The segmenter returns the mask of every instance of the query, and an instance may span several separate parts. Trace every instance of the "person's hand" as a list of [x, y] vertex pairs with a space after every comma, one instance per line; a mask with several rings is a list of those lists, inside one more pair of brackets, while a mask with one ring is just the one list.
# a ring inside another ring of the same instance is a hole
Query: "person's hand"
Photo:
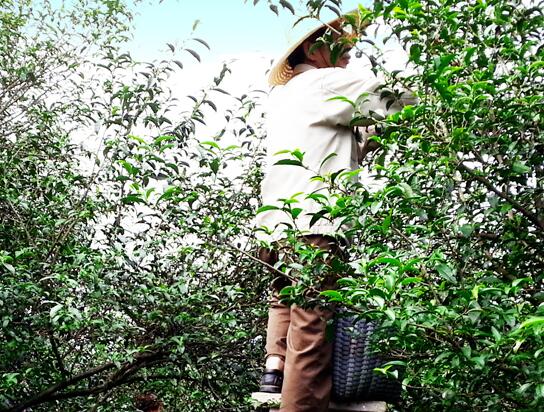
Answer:
[[378, 135], [382, 132], [375, 126], [368, 126], [366, 127], [358, 127], [358, 131], [362, 141], [357, 143], [358, 147], [358, 163], [362, 164], [367, 155], [372, 152], [381, 148], [381, 145], [370, 137]]

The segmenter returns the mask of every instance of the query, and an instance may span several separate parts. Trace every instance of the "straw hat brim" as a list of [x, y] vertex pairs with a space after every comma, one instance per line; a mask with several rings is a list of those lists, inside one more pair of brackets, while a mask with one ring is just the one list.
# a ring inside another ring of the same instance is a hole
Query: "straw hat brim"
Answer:
[[[288, 60], [289, 56], [311, 36], [324, 27], [335, 27], [342, 21], [344, 17], [340, 16], [324, 24], [321, 24], [311, 30], [307, 33], [298, 41], [290, 46], [290, 47], [280, 58], [276, 60], [270, 72], [268, 80], [270, 85], [274, 86], [286, 84], [294, 75], [293, 68], [289, 65]], [[353, 14], [357, 10], [353, 10], [345, 14]]]

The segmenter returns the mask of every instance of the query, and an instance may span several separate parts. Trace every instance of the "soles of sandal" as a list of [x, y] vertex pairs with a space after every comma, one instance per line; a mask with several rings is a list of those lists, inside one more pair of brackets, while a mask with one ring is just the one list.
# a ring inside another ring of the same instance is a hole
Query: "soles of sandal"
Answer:
[[273, 385], [261, 385], [259, 388], [259, 392], [272, 393], [281, 393], [281, 387], [280, 387]]

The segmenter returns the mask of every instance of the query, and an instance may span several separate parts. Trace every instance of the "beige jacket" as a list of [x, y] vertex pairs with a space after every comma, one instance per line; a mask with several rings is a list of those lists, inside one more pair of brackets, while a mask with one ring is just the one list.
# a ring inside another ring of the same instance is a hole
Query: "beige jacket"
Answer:
[[[360, 111], [365, 115], [372, 111], [384, 116], [400, 110], [404, 104], [412, 104], [414, 99], [410, 96], [386, 109], [387, 99], [380, 100], [380, 91], [375, 91], [381, 84], [371, 72], [363, 76], [348, 69], [336, 68], [317, 69], [308, 65], [299, 65], [294, 70], [299, 73], [284, 86], [274, 87], [269, 96], [267, 115], [267, 163], [261, 187], [262, 205], [281, 207], [285, 204], [281, 199], [293, 198], [297, 201], [291, 204], [291, 208], [301, 208], [302, 212], [294, 219], [282, 210], [269, 210], [259, 213], [256, 218], [256, 226], [269, 232], [258, 230], [257, 237], [263, 240], [274, 241], [284, 237], [285, 222], [307, 234], [332, 234], [340, 228], [340, 222], [321, 219], [310, 228], [311, 216], [323, 207], [314, 200], [306, 196], [312, 193], [320, 193], [329, 196], [325, 183], [311, 178], [318, 174], [323, 175], [341, 170], [351, 171], [358, 168], [357, 144], [350, 125], [355, 110], [348, 102], [328, 99], [341, 95], [354, 102], [362, 93], [368, 93], [367, 99], [361, 105]], [[303, 164], [308, 168], [292, 165], [274, 165], [281, 159], [296, 159], [288, 153], [277, 153], [287, 150], [292, 151], [296, 149], [303, 153]], [[321, 165], [322, 161], [332, 153], [336, 154]]]

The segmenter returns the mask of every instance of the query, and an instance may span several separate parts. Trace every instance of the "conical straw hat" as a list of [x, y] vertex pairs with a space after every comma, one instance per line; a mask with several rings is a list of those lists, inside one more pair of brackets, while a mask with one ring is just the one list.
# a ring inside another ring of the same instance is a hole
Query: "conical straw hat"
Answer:
[[[299, 46], [303, 44], [305, 40], [309, 38], [319, 30], [325, 27], [331, 27], [337, 29], [343, 21], [345, 17], [341, 16], [334, 19], [324, 24], [317, 22], [318, 25], [305, 34], [302, 38], [290, 46], [288, 50], [278, 59], [275, 62], [269, 74], [269, 84], [273, 86], [286, 84], [293, 76], [293, 69], [288, 62], [288, 58]], [[357, 13], [357, 10], [353, 10], [346, 14], [353, 14]], [[369, 26], [370, 22], [367, 22], [363, 27]]]

